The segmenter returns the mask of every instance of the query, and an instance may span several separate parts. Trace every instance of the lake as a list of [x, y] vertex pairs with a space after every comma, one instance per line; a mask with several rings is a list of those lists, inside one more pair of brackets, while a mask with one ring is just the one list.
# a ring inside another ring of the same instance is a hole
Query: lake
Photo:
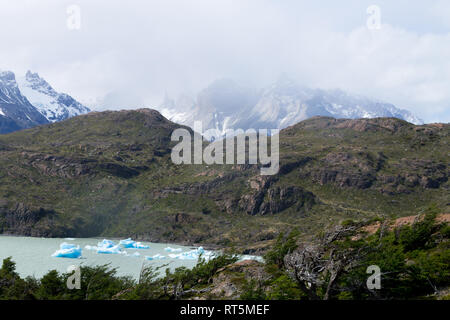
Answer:
[[[122, 249], [127, 254], [100, 254], [95, 250], [88, 250], [84, 248], [87, 246], [97, 246], [97, 243], [103, 239], [95, 238], [78, 238], [74, 239], [25, 237], [7, 236], [0, 235], [0, 263], [5, 258], [11, 256], [16, 264], [16, 271], [22, 276], [34, 276], [39, 279], [50, 270], [54, 269], [60, 272], [67, 272], [67, 268], [72, 265], [86, 265], [91, 266], [108, 264], [112, 267], [117, 268], [117, 275], [128, 275], [138, 279], [141, 270], [144, 265], [160, 266], [166, 264], [172, 270], [178, 267], [183, 266], [190, 268], [196, 265], [197, 259], [187, 259], [183, 260], [176, 257], [169, 257], [169, 253], [173, 256], [181, 253], [190, 251], [198, 248], [169, 244], [143, 242], [143, 244], [148, 245], [149, 249], [140, 249], [126, 248]], [[76, 259], [52, 257], [53, 253], [60, 248], [60, 244], [64, 242], [79, 245], [82, 249], [82, 256]], [[151, 261], [145, 259], [145, 256], [152, 256], [160, 254], [165, 258]], [[177, 252], [171, 253], [165, 250], [168, 246], [177, 250]], [[119, 240], [113, 239], [118, 244]], [[137, 251], [140, 256], [135, 256]], [[247, 255], [246, 258], [254, 258]]]

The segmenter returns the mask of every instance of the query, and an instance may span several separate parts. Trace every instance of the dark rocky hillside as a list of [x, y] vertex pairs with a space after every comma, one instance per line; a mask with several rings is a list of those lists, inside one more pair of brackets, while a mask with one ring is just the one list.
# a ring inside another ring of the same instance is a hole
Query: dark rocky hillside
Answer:
[[417, 126], [401, 120], [390, 118], [351, 120], [320, 117], [310, 119], [280, 131], [280, 173], [274, 176], [259, 176], [259, 167], [247, 165], [175, 165], [170, 161], [171, 133], [178, 125], [167, 120], [156, 111], [144, 109], [133, 111], [90, 113], [61, 122], [0, 136], [0, 233], [59, 237], [104, 236], [131, 237], [148, 240], [206, 244], [220, 246], [236, 245], [252, 253], [270, 244], [279, 232], [297, 228], [307, 236], [326, 226], [345, 219], [367, 220], [377, 217], [393, 218], [418, 214], [432, 204], [444, 212], [449, 210], [449, 142], [450, 124], [434, 124]]

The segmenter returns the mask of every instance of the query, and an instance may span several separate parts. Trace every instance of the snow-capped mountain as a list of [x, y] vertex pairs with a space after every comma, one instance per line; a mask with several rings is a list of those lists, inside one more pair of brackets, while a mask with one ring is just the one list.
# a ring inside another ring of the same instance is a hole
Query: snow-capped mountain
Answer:
[[65, 93], [58, 93], [43, 79], [36, 73], [28, 71], [24, 77], [16, 77], [12, 71], [0, 71], [0, 134], [7, 133], [51, 122], [64, 120], [70, 117], [89, 112], [90, 110]]
[[30, 102], [48, 121], [52, 122], [61, 121], [71, 117], [86, 113], [91, 110], [75, 100], [70, 96], [64, 93], [58, 93], [42, 78], [38, 74], [28, 71], [25, 76], [17, 79], [20, 91]]
[[424, 122], [408, 111], [399, 109], [392, 104], [367, 98], [362, 96], [348, 94], [340, 90], [329, 90], [313, 89], [301, 86], [288, 78], [284, 77], [269, 87], [259, 90], [243, 88], [230, 80], [218, 80], [199, 93], [196, 99], [182, 96], [175, 100], [166, 96], [164, 101], [159, 108], [163, 115], [175, 122], [190, 126], [197, 120], [202, 121], [203, 129], [217, 129], [223, 134], [229, 129], [244, 129], [253, 128], [282, 129], [306, 119], [315, 116], [328, 116], [338, 118], [357, 118], [396, 117], [418, 125]]
[[9, 71], [0, 71], [0, 133], [7, 133], [26, 128], [29, 128], [38, 125], [48, 123], [48, 121], [28, 100], [21, 92], [16, 81], [14, 73]]

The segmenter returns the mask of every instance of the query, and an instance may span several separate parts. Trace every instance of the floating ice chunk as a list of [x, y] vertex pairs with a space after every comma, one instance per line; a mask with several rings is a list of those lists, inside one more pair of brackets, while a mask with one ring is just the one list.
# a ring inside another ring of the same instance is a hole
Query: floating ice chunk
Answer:
[[127, 248], [133, 248], [133, 246], [135, 243], [135, 241], [134, 241], [130, 238], [122, 240], [119, 243], [122, 247]]
[[130, 256], [139, 257], [140, 255], [140, 253], [139, 252], [135, 252]]
[[97, 246], [103, 248], [111, 248], [116, 246], [115, 242], [111, 240], [104, 239], [100, 242], [98, 242]]
[[73, 241], [76, 239], [74, 238], [66, 238], [63, 240]]
[[76, 245], [64, 242], [60, 244], [60, 249], [68, 249], [75, 248], [76, 246]]
[[165, 256], [164, 256], [160, 254], [157, 254], [153, 256], [145, 256], [145, 259], [148, 260], [156, 260], [165, 259]]
[[123, 254], [125, 253], [126, 255], [126, 252], [122, 252], [120, 247], [119, 245], [115, 245], [115, 246], [107, 246], [101, 247], [100, 245], [97, 249], [97, 253], [102, 254]]
[[164, 250], [168, 252], [180, 252], [183, 250], [180, 248], [176, 248], [166, 247]]
[[209, 251], [205, 251], [202, 247], [197, 248], [199, 249], [195, 249], [177, 254], [169, 254], [169, 257], [173, 259], [188, 260], [194, 260], [198, 259], [201, 256], [208, 260], [213, 254], [213, 253]]
[[149, 246], [145, 245], [140, 242], [136, 242], [134, 245], [134, 248], [139, 249], [149, 249]]
[[149, 249], [149, 246], [145, 245], [140, 242], [137, 242], [133, 240], [130, 238], [123, 240], [120, 241], [120, 245], [125, 248], [145, 249]]
[[98, 250], [98, 247], [96, 246], [86, 245], [84, 248], [87, 250]]
[[[121, 250], [121, 248], [119, 244], [116, 245], [114, 241], [105, 239], [103, 241], [99, 242], [98, 243], [96, 249], [98, 254], [126, 254], [126, 252]], [[93, 250], [96, 247], [92, 247]]]
[[52, 254], [52, 257], [67, 258], [71, 258], [73, 259], [78, 258], [81, 256], [82, 252], [81, 248], [79, 246], [75, 246], [68, 248], [62, 248], [63, 246], [66, 247], [65, 245], [67, 244], [64, 243], [60, 245], [60, 249], [56, 251]]

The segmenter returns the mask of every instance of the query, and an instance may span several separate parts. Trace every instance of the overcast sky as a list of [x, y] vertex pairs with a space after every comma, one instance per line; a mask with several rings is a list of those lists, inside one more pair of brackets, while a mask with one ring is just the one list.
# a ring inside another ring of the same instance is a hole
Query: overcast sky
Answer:
[[[411, 1], [319, 0], [312, 1], [284, 0], [128, 0], [124, 1], [0, 0], [0, 68], [22, 73], [29, 69], [40, 74], [59, 91], [66, 92], [96, 110], [155, 106], [160, 103], [165, 92], [174, 96], [180, 93], [194, 94], [215, 80], [221, 78], [232, 78], [242, 85], [261, 87], [275, 81], [281, 73], [287, 73], [304, 85], [315, 88], [339, 88], [394, 103], [398, 107], [410, 110], [427, 122], [450, 122], [450, 0]], [[381, 13], [381, 29], [370, 29], [367, 25], [369, 5], [378, 5]], [[76, 11], [72, 5], [80, 9], [80, 28], [77, 29]]]

